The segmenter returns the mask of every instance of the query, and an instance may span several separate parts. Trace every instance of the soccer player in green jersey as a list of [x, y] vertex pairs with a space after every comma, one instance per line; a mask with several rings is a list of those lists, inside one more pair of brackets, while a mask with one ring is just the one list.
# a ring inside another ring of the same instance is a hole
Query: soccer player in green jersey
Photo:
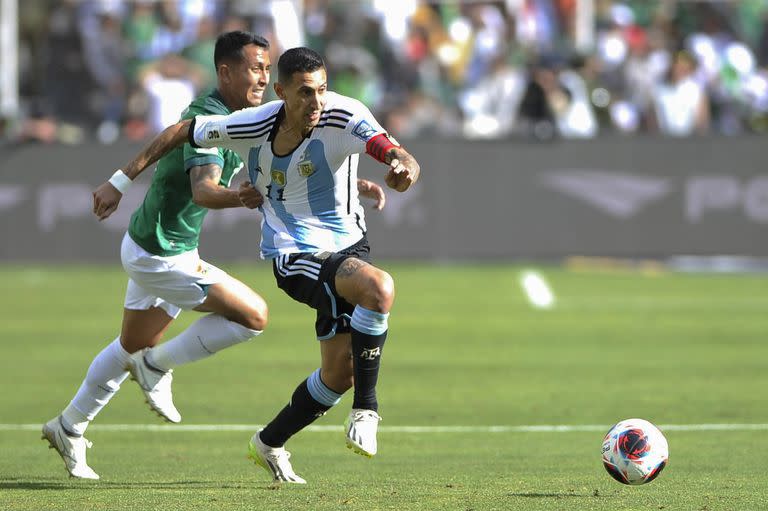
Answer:
[[[43, 426], [43, 436], [62, 457], [70, 476], [89, 479], [100, 478], [86, 462], [86, 448], [92, 445], [83, 436], [88, 425], [114, 395], [129, 373], [140, 385], [152, 409], [169, 422], [180, 422], [181, 417], [172, 400], [171, 385], [173, 368], [208, 356], [260, 334], [267, 324], [268, 311], [265, 301], [248, 286], [200, 258], [197, 250], [202, 223], [208, 210], [235, 207], [257, 208], [264, 200], [254, 188], [244, 183], [240, 192], [227, 188], [244, 163], [235, 152], [223, 149], [197, 149], [185, 144], [160, 159], [150, 187], [142, 204], [134, 213], [121, 247], [121, 261], [129, 276], [120, 335], [96, 356], [71, 403], [57, 416]], [[193, 118], [197, 115], [227, 114], [238, 109], [260, 105], [270, 77], [269, 43], [264, 39], [246, 32], [237, 31], [221, 34], [216, 43], [214, 61], [217, 72], [217, 88], [191, 103], [181, 118]], [[123, 193], [142, 169], [161, 157], [151, 144], [142, 152], [144, 167], [130, 165], [117, 173], [94, 192], [94, 211], [102, 220], [116, 210]], [[182, 309], [208, 313], [176, 337], [158, 346], [160, 339]], [[357, 185], [362, 194], [375, 199], [379, 210], [383, 205], [383, 190], [373, 183], [360, 180]]]

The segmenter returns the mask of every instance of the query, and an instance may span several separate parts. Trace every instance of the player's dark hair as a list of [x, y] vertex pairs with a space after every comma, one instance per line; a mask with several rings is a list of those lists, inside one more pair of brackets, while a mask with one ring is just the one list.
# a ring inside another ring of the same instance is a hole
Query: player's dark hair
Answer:
[[243, 47], [252, 44], [268, 50], [270, 46], [268, 41], [264, 38], [249, 32], [241, 31], [237, 30], [220, 34], [215, 42], [214, 63], [216, 68], [225, 61], [239, 60], [243, 58]]
[[325, 63], [319, 53], [309, 48], [303, 47], [296, 47], [288, 50], [281, 55], [278, 61], [278, 79], [280, 83], [286, 83], [290, 80], [294, 73], [311, 73], [325, 67]]

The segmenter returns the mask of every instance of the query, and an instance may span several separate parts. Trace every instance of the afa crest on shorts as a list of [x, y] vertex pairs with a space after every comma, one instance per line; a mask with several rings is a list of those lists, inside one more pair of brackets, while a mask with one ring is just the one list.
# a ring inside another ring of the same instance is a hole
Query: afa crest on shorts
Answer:
[[282, 187], [286, 185], [286, 176], [284, 171], [272, 169], [270, 174], [272, 182], [277, 184]]

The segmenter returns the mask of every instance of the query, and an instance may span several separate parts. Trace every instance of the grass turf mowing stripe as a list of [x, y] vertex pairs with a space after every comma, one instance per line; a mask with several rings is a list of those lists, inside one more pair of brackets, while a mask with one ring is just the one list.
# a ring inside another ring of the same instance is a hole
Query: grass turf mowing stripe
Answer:
[[[378, 431], [384, 433], [510, 433], [531, 432], [554, 433], [581, 432], [604, 432], [610, 430], [611, 425], [525, 425], [515, 426], [491, 425], [489, 426], [380, 426]], [[254, 431], [265, 426], [248, 424], [195, 424], [179, 425], [165, 424], [99, 424], [90, 426], [89, 430], [116, 432], [125, 431], [206, 432]], [[761, 431], [768, 430], [768, 424], [671, 424], [658, 426], [663, 431]], [[0, 424], [0, 431], [38, 431], [43, 424]], [[336, 425], [320, 426], [308, 426], [304, 431], [317, 432], [334, 432], [343, 431], [345, 427]]]

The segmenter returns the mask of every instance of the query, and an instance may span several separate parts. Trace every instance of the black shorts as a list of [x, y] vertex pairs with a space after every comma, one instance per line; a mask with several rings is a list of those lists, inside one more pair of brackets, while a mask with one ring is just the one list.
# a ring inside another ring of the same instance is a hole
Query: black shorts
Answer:
[[338, 296], [335, 286], [335, 276], [339, 267], [344, 260], [354, 257], [370, 263], [370, 247], [365, 235], [361, 240], [349, 247], [338, 252], [298, 253], [283, 255], [273, 259], [273, 270], [278, 287], [294, 299], [311, 307], [317, 311], [317, 317], [315, 325], [316, 333], [319, 340], [329, 339], [337, 334], [350, 332], [350, 321], [354, 306]]

